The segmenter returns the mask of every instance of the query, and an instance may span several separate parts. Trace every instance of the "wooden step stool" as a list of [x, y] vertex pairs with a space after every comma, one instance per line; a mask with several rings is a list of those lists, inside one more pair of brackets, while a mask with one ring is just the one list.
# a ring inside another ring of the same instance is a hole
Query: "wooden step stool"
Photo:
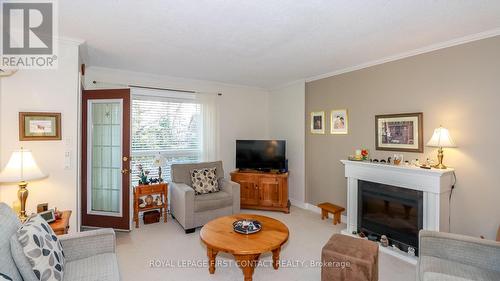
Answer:
[[341, 213], [346, 210], [345, 209], [345, 208], [332, 204], [332, 203], [325, 202], [317, 205], [321, 210], [321, 219], [323, 220], [326, 218], [328, 218], [328, 214], [331, 213], [333, 214], [333, 224], [336, 225], [337, 223], [341, 223]]

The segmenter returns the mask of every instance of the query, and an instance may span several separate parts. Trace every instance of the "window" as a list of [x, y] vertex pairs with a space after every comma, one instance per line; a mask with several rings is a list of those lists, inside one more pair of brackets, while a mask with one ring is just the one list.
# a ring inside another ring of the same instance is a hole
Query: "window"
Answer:
[[162, 178], [167, 181], [171, 179], [170, 172], [170, 166], [175, 163], [198, 162], [202, 160], [203, 156], [203, 126], [202, 109], [203, 105], [193, 97], [183, 99], [174, 97], [158, 97], [158, 95], [133, 95], [131, 107], [132, 121], [131, 143], [132, 147], [131, 172], [133, 186], [137, 185], [139, 180], [137, 164], [142, 164], [145, 170], [150, 172], [150, 176], [154, 178], [158, 177], [158, 168], [153, 166], [153, 162], [156, 156], [160, 153], [166, 160], [166, 165], [162, 167]]

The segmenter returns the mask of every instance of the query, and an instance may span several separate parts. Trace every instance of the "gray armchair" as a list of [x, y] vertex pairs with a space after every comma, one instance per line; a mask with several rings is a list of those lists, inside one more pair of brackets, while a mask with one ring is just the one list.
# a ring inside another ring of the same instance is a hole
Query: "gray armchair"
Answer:
[[477, 280], [500, 280], [500, 242], [485, 240], [456, 234], [428, 231], [421, 230], [419, 235], [420, 239], [420, 251], [419, 260], [417, 268], [417, 281], [454, 281]]
[[[224, 173], [221, 160], [216, 162], [210, 162], [191, 164], [172, 164], [171, 171], [172, 181], [169, 185], [170, 207], [172, 217], [176, 219], [185, 230], [186, 234], [194, 232], [195, 228], [199, 227], [216, 218], [233, 214], [240, 212], [240, 185], [224, 178]], [[191, 178], [190, 171], [194, 169], [209, 168], [216, 167], [218, 182], [221, 189], [219, 192], [200, 195], [195, 195], [194, 189], [191, 186]]]

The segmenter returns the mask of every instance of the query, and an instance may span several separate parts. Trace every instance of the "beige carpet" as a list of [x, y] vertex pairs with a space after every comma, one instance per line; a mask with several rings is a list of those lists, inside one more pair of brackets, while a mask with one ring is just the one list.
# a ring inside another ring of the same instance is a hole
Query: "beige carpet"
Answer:
[[[118, 257], [123, 281], [187, 280], [192, 281], [210, 280], [227, 281], [244, 280], [241, 270], [237, 268], [231, 256], [220, 253], [216, 259], [224, 264], [218, 267], [214, 275], [210, 275], [207, 267], [206, 248], [199, 240], [199, 228], [195, 233], [186, 235], [178, 223], [170, 219], [167, 224], [159, 223], [144, 226], [129, 233], [117, 233]], [[320, 280], [320, 267], [311, 266], [311, 262], [320, 261], [321, 249], [333, 233], [338, 233], [345, 227], [344, 223], [333, 227], [331, 219], [327, 221], [321, 221], [320, 215], [306, 210], [292, 207], [290, 214], [244, 210], [245, 213], [254, 213], [266, 215], [281, 220], [290, 228], [290, 238], [281, 251], [281, 257], [287, 266], [274, 271], [270, 263], [272, 255], [268, 254], [261, 256], [262, 264], [255, 271], [253, 280], [295, 280], [305, 281]], [[380, 260], [379, 281], [415, 281], [415, 267], [394, 257], [381, 253]]]

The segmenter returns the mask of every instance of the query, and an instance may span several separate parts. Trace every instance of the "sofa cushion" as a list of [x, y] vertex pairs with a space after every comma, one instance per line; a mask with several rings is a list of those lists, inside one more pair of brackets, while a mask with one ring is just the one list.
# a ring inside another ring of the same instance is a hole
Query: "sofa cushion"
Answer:
[[216, 170], [215, 166], [214, 168], [209, 168], [195, 169], [190, 171], [192, 183], [191, 186], [195, 191], [195, 195], [205, 194], [210, 193], [214, 193], [219, 191], [219, 186], [218, 181], [216, 175]]
[[223, 191], [218, 191], [220, 192], [199, 195], [195, 196], [194, 201], [194, 212], [201, 212], [205, 211], [218, 209], [223, 208], [228, 206], [232, 206], [233, 202], [232, 196], [228, 193]]
[[15, 234], [21, 224], [17, 216], [12, 210], [9, 206], [4, 203], [0, 203], [0, 220], [1, 224], [0, 231], [0, 273], [1, 273], [16, 281], [21, 280], [21, 276], [11, 255], [10, 240], [11, 236]]
[[95, 280], [118, 281], [120, 280], [118, 265], [117, 259], [115, 254], [111, 253], [104, 253], [106, 254], [101, 254], [82, 259], [77, 260], [67, 263], [65, 269], [64, 280], [73, 281], [91, 281]]
[[62, 246], [56, 235], [46, 221], [40, 215], [36, 215], [29, 218], [19, 229], [16, 234], [18, 240], [35, 276], [40, 280], [59, 280], [57, 281], [63, 280], [65, 258], [64, 257]]
[[172, 182], [177, 183], [183, 183], [187, 185], [191, 185], [192, 181], [190, 171], [195, 169], [210, 168], [216, 168], [217, 179], [224, 178], [224, 171], [222, 165], [222, 161], [218, 161], [214, 162], [204, 162], [200, 163], [182, 164], [171, 164], [171, 176]]
[[500, 280], [500, 272], [477, 267], [452, 261], [430, 256], [421, 256], [419, 259], [419, 273], [418, 273], [422, 280], [430, 281], [431, 280]]
[[10, 240], [10, 244], [11, 252], [13, 258], [19, 271], [23, 281], [40, 281], [35, 275], [30, 264], [28, 259], [24, 253], [23, 248], [17, 238], [17, 234], [13, 234]]

